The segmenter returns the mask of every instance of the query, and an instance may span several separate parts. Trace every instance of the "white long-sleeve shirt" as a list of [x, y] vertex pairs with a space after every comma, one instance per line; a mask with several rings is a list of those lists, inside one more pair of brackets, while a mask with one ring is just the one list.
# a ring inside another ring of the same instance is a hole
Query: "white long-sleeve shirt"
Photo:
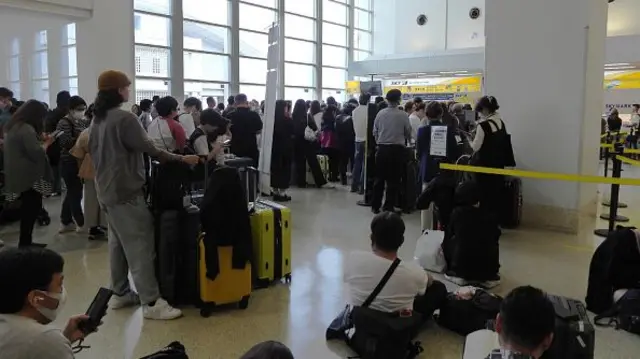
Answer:
[[360, 105], [353, 111], [352, 118], [353, 120], [356, 139], [354, 140], [357, 142], [365, 142], [367, 138], [368, 113], [368, 105]]
[[478, 122], [474, 139], [471, 145], [472, 149], [476, 152], [480, 150], [484, 142], [485, 134], [483, 129], [480, 124], [489, 120], [491, 120], [500, 127], [496, 127], [492, 122], [488, 122], [493, 134], [504, 127], [501, 117], [498, 113], [496, 113], [489, 116], [485, 119], [482, 119]]

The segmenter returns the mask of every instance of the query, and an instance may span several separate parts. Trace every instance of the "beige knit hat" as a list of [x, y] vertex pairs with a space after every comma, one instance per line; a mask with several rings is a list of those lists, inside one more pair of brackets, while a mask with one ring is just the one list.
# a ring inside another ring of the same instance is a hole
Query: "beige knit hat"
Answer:
[[100, 74], [98, 81], [98, 90], [100, 91], [117, 90], [131, 85], [131, 82], [126, 74], [120, 71], [112, 70], [107, 70]]

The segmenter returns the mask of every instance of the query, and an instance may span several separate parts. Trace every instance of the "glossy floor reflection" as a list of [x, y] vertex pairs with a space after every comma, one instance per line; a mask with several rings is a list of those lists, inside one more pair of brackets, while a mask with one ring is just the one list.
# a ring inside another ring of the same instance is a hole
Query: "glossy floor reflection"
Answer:
[[[195, 309], [186, 309], [184, 318], [170, 322], [143, 321], [141, 311], [132, 309], [108, 313], [98, 334], [92, 335], [85, 343], [92, 347], [76, 357], [95, 359], [136, 358], [154, 351], [175, 340], [184, 342], [192, 359], [235, 359], [255, 343], [270, 339], [279, 340], [290, 346], [297, 358], [346, 358], [350, 353], [340, 344], [326, 345], [324, 334], [326, 326], [343, 307], [345, 301], [342, 280], [342, 262], [346, 252], [356, 249], [368, 250], [368, 227], [372, 216], [368, 209], [354, 205], [359, 198], [342, 190], [314, 190], [292, 191], [293, 235], [293, 280], [291, 285], [279, 285], [269, 289], [254, 292], [248, 310], [242, 311], [233, 309], [217, 313], [204, 320]], [[518, 285], [531, 284], [553, 293], [583, 299], [586, 287], [588, 265], [593, 249], [600, 242], [591, 234], [592, 228], [586, 228], [579, 236], [573, 236], [528, 230], [506, 232], [501, 241], [501, 255], [503, 284], [495, 290], [502, 295]], [[37, 229], [38, 240], [49, 243], [51, 248], [63, 252], [66, 260], [65, 282], [69, 297], [62, 319], [76, 313], [84, 312], [98, 288], [109, 284], [107, 249], [105, 242], [89, 242], [83, 237], [73, 234], [61, 236], [56, 233], [60, 200], [54, 199], [45, 202], [54, 220], [51, 226]], [[637, 358], [640, 351], [640, 339], [628, 333], [597, 329], [596, 358]], [[461, 337], [432, 325], [419, 336], [426, 350], [422, 358], [461, 358], [463, 341]], [[419, 215], [404, 216], [407, 226], [406, 242], [400, 253], [406, 259], [411, 259], [419, 231]], [[623, 212], [631, 217], [636, 207], [636, 218], [640, 220], [640, 190], [623, 189], [622, 195], [631, 206]], [[8, 246], [17, 243], [17, 227], [11, 226], [0, 232]]]

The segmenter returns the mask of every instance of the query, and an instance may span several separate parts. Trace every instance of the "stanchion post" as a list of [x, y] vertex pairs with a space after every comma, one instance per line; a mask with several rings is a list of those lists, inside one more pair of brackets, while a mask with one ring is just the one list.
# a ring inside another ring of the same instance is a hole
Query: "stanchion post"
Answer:
[[[620, 186], [619, 184], [611, 184], [610, 203], [610, 211], [608, 219], [608, 229], [596, 229], [593, 234], [603, 237], [607, 237], [615, 228], [615, 224], [618, 219], [619, 192]], [[613, 163], [612, 176], [614, 178], [620, 178], [621, 176], [622, 162], [615, 156], [624, 154], [624, 145], [616, 143], [614, 146], [614, 155], [612, 158]], [[600, 217], [603, 218], [604, 214]]]
[[[604, 165], [604, 177], [607, 177], [608, 175], [609, 159], [610, 155], [609, 146], [605, 146], [604, 156], [605, 160]], [[611, 132], [607, 130], [607, 134], [605, 142], [608, 145], [612, 143], [611, 138]]]

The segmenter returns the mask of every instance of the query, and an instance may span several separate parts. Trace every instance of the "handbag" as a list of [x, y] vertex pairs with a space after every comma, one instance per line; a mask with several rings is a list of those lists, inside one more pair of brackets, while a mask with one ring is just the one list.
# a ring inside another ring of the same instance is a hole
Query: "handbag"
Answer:
[[310, 115], [307, 116], [307, 121], [306, 126], [304, 132], [304, 139], [310, 142], [314, 142], [317, 141], [317, 132], [312, 129], [309, 125], [309, 121]]
[[388, 313], [369, 308], [386, 284], [399, 265], [402, 260], [396, 259], [392, 264], [376, 287], [361, 306], [347, 306], [330, 325], [326, 333], [326, 340], [342, 339], [363, 359], [385, 359], [389, 358], [406, 359], [414, 358], [423, 351], [419, 342], [411, 343], [422, 322], [419, 313]]
[[444, 273], [446, 266], [445, 256], [442, 248], [442, 244], [444, 239], [444, 232], [436, 230], [425, 230], [422, 236], [417, 241], [414, 257], [417, 263], [426, 270], [437, 273]]

